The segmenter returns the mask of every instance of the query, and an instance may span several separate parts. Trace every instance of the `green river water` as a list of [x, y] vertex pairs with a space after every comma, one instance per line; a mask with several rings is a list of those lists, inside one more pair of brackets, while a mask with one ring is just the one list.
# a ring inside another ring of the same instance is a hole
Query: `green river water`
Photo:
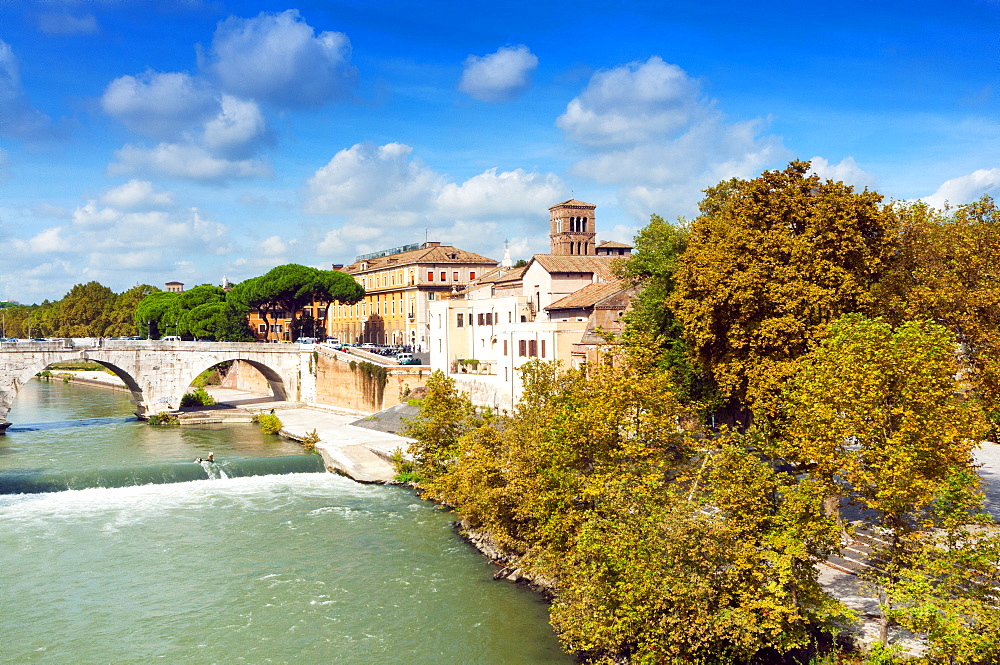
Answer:
[[[160, 429], [135, 421], [124, 393], [93, 387], [34, 381], [23, 387], [8, 418], [13, 423], [0, 448], [0, 663], [121, 664], [129, 663], [452, 664], [514, 665], [574, 662], [560, 650], [547, 622], [547, 608], [537, 596], [514, 585], [492, 581], [493, 568], [454, 534], [448, 515], [401, 488], [362, 485], [321, 471], [315, 456], [304, 454], [298, 444], [263, 435], [253, 426]], [[202, 467], [192, 461], [212, 451], [220, 464]]]

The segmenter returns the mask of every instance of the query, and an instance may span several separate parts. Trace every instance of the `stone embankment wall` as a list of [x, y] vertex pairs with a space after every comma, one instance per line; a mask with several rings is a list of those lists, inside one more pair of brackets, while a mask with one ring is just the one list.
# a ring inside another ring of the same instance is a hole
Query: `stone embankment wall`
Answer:
[[[353, 364], [345, 357], [341, 358], [322, 352], [316, 352], [309, 370], [315, 372], [316, 384], [316, 404], [330, 406], [368, 413], [373, 413], [400, 403], [407, 389], [412, 390], [425, 386], [431, 369], [409, 366], [404, 369], [387, 369], [384, 387], [379, 389], [380, 377], [365, 372], [361, 366], [362, 360], [355, 360]], [[265, 377], [248, 363], [235, 361], [223, 380], [222, 387], [260, 394], [272, 394]]]

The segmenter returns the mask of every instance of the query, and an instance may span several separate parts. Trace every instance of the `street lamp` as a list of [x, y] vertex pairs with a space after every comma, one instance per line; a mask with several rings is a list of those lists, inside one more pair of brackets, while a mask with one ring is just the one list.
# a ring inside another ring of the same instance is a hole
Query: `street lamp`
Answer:
[[147, 340], [151, 340], [151, 324], [152, 322], [148, 320], [147, 322], [146, 320], [147, 330]]

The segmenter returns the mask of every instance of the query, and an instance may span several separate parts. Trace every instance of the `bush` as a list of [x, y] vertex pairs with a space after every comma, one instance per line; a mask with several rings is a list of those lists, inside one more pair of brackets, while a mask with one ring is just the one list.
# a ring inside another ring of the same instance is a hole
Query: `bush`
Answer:
[[301, 442], [304, 448], [308, 451], [314, 451], [317, 443], [321, 440], [316, 429], [314, 429], [307, 433], [305, 437]]
[[151, 414], [148, 419], [148, 424], [152, 426], [168, 426], [179, 425], [179, 419], [175, 414], [164, 412], [165, 413]]
[[192, 392], [187, 393], [182, 396], [180, 407], [201, 406], [209, 406], [217, 403], [207, 392], [203, 387], [198, 387]]
[[261, 431], [266, 434], [277, 434], [282, 429], [283, 425], [279, 418], [275, 414], [270, 413], [268, 414], [260, 414], [258, 420], [261, 426]]
[[397, 448], [392, 452], [391, 461], [396, 473], [394, 481], [401, 484], [417, 483], [420, 480], [414, 462], [405, 458], [402, 448]]

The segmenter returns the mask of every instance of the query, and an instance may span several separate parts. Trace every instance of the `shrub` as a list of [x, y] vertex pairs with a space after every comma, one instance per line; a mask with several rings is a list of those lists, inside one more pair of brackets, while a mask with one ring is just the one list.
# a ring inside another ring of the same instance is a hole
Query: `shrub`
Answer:
[[201, 406], [208, 406], [213, 405], [217, 402], [207, 392], [203, 387], [198, 387], [192, 392], [187, 393], [182, 396], [180, 407]]
[[304, 448], [308, 451], [314, 451], [317, 443], [321, 440], [316, 429], [314, 429], [307, 433], [305, 437], [301, 442]]
[[415, 464], [412, 460], [407, 460], [404, 456], [402, 448], [397, 448], [392, 452], [391, 461], [396, 473], [394, 481], [401, 484], [407, 484], [419, 481]]
[[267, 414], [260, 414], [258, 421], [261, 426], [261, 431], [266, 434], [277, 434], [282, 429], [283, 425], [279, 418], [273, 413]]
[[174, 414], [166, 412], [149, 415], [148, 424], [152, 426], [168, 426], [179, 425], [179, 418]]

